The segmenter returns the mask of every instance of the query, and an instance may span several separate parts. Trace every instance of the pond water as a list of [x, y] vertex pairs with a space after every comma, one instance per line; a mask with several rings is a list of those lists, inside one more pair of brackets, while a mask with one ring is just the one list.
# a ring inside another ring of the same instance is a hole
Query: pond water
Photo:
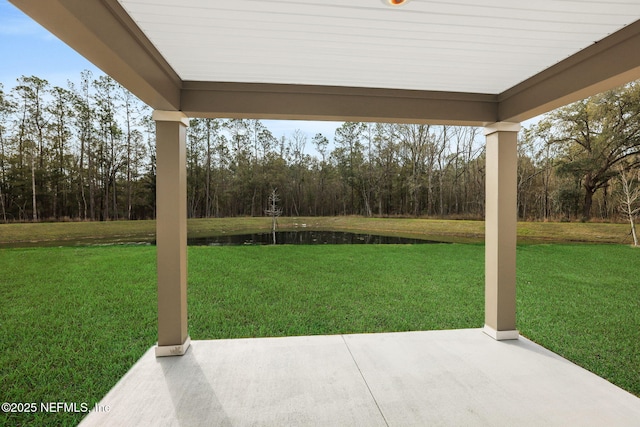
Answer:
[[[432, 240], [353, 233], [349, 232], [327, 231], [297, 230], [299, 231], [276, 231], [276, 244], [318, 245], [323, 244], [413, 244], [450, 243]], [[80, 239], [53, 241], [44, 241], [22, 242], [7, 244], [0, 244], [0, 248], [75, 246], [100, 246], [123, 245], [155, 245], [156, 241], [152, 238], [131, 238], [123, 237], [93, 238], [88, 237]], [[238, 245], [273, 245], [272, 233], [254, 233], [252, 234], [213, 236], [206, 237], [188, 238], [186, 243], [190, 246], [215, 246]]]
[[[299, 231], [276, 231], [276, 244], [298, 244], [303, 245], [326, 244], [417, 244], [442, 243], [437, 241], [411, 238], [365, 234], [360, 234], [348, 232], [324, 231], [301, 230]], [[273, 238], [272, 233], [257, 233], [253, 234], [215, 236], [199, 238], [188, 238], [188, 245], [193, 246], [245, 245], [266, 245], [273, 244]]]

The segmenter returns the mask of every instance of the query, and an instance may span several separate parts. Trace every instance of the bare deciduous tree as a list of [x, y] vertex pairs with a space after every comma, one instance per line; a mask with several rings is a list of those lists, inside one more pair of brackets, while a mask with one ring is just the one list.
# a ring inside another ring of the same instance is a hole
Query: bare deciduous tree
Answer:
[[277, 206], [277, 203], [280, 199], [277, 193], [277, 189], [273, 189], [269, 197], [269, 208], [265, 210], [265, 214], [271, 216], [272, 220], [272, 230], [273, 244], [276, 245], [276, 235], [277, 219], [282, 213], [282, 209]]
[[621, 200], [619, 208], [622, 213], [627, 217], [630, 223], [632, 238], [633, 236], [634, 247], [638, 247], [638, 239], [635, 226], [635, 218], [640, 212], [640, 185], [637, 184], [640, 180], [640, 171], [635, 171], [631, 172], [626, 170], [621, 167], [619, 170], [619, 179], [622, 189]]

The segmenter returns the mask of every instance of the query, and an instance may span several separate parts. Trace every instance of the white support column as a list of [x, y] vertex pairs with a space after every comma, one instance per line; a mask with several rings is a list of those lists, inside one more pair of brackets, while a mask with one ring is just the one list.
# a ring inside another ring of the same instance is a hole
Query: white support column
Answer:
[[485, 333], [497, 340], [517, 339], [519, 334], [516, 328], [516, 253], [517, 231], [517, 134], [521, 127], [519, 123], [500, 122], [486, 126], [484, 132], [486, 139], [486, 186], [485, 241]]
[[186, 129], [189, 119], [180, 111], [154, 111], [153, 118], [156, 123], [156, 229], [158, 292], [158, 344], [155, 350], [156, 357], [183, 355], [190, 345], [187, 324], [187, 247], [186, 238], [187, 234], [186, 215]]

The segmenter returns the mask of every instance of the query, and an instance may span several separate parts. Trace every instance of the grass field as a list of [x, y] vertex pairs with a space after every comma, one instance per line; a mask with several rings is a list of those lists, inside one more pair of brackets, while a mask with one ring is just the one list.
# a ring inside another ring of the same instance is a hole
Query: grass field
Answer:
[[[474, 244], [445, 245], [189, 247], [189, 317], [191, 338], [198, 339], [464, 328], [483, 326], [483, 245]], [[85, 402], [93, 406], [156, 340], [155, 248], [151, 246], [109, 246], [105, 247], [0, 249], [0, 292], [3, 297], [0, 312], [0, 379], [3, 402]], [[635, 394], [640, 396], [640, 285], [638, 281], [639, 250], [619, 245], [527, 245], [518, 247], [518, 327], [522, 334]], [[83, 414], [52, 414], [0, 415], [0, 424], [74, 425]]]
[[[387, 218], [367, 218], [355, 216], [346, 217], [305, 217], [297, 218], [283, 217], [278, 220], [280, 230], [294, 230], [303, 227], [316, 230], [349, 231], [407, 237], [415, 237], [446, 242], [469, 243], [482, 243], [484, 238], [484, 221]], [[102, 242], [123, 242], [150, 241], [155, 238], [155, 221], [114, 221], [108, 222], [17, 223], [13, 224], [0, 224], [0, 247], [57, 245], [61, 244], [70, 245], [96, 244]], [[631, 244], [630, 230], [628, 224], [592, 223], [565, 223], [519, 222], [518, 227], [518, 238], [520, 243], [556, 243], [579, 242]], [[226, 234], [237, 234], [269, 231], [271, 226], [271, 218], [259, 217], [243, 218], [191, 219], [188, 222], [189, 237], [202, 237]]]

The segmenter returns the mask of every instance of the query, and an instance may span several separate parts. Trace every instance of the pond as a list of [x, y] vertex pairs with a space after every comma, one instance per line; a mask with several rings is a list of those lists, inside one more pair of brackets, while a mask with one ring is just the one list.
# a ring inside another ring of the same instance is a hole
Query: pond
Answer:
[[[316, 245], [327, 244], [412, 244], [451, 243], [441, 241], [402, 237], [352, 233], [353, 232], [325, 231], [300, 230], [296, 231], [276, 231], [276, 244]], [[21, 242], [6, 244], [0, 244], [0, 248], [37, 247], [76, 246], [147, 245], [155, 245], [156, 241], [152, 238], [139, 238], [120, 236], [116, 237], [88, 237], [76, 239], [48, 241], [41, 241]], [[216, 246], [239, 245], [273, 245], [272, 233], [253, 233], [251, 234], [229, 235], [198, 237], [187, 238], [187, 245], [192, 246]]]
[[[323, 244], [418, 244], [441, 243], [437, 241], [393, 236], [386, 236], [367, 234], [361, 234], [349, 232], [301, 230], [299, 231], [276, 231], [276, 244], [320, 245]], [[188, 245], [193, 246], [247, 245], [266, 245], [273, 244], [273, 238], [272, 233], [255, 233], [253, 234], [231, 235], [214, 236], [188, 239]]]

